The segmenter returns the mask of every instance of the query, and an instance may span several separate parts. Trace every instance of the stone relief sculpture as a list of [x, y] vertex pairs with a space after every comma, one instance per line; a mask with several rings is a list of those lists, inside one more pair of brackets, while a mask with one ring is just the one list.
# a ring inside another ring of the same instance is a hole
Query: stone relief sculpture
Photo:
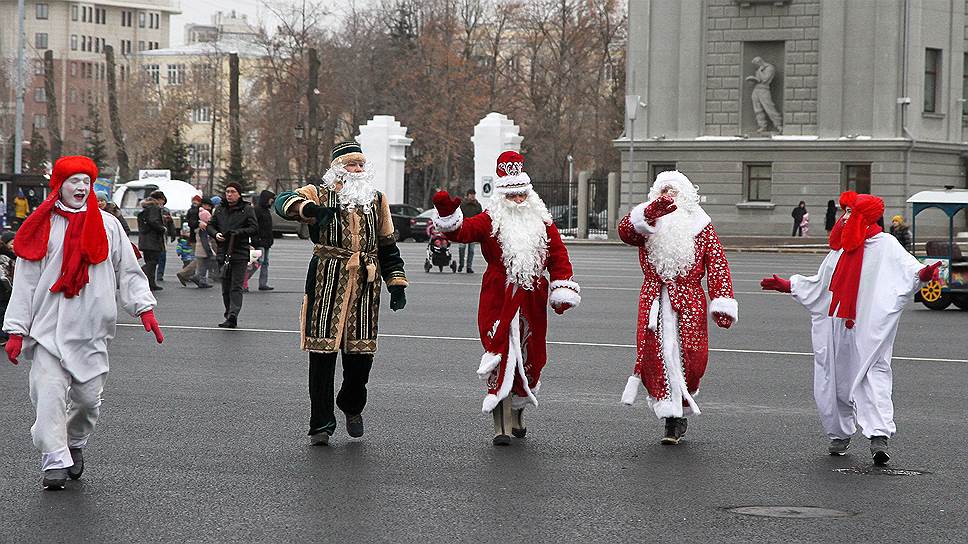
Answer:
[[746, 77], [746, 81], [754, 84], [751, 96], [754, 113], [758, 127], [757, 132], [762, 133], [768, 132], [768, 119], [772, 122], [777, 132], [782, 133], [783, 125], [782, 115], [777, 109], [773, 101], [771, 87], [775, 74], [775, 66], [757, 56], [752, 60], [752, 64], [757, 67], [754, 74]]

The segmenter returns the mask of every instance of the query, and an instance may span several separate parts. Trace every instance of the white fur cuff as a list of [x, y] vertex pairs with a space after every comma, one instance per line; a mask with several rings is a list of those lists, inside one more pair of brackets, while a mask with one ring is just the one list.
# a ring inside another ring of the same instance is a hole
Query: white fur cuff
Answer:
[[634, 375], [629, 377], [621, 398], [621, 402], [626, 405], [633, 405], [636, 399], [641, 379], [637, 376]]
[[734, 323], [738, 321], [738, 305], [736, 300], [732, 298], [714, 298], [709, 305], [709, 311], [710, 315], [717, 313], [727, 315], [733, 319]]
[[491, 373], [500, 364], [501, 358], [501, 354], [487, 352], [482, 355], [480, 366], [477, 371], [478, 376], [482, 379], [486, 379]]
[[656, 228], [648, 224], [645, 215], [645, 210], [649, 202], [643, 202], [633, 208], [630, 212], [630, 219], [633, 226], [638, 233], [645, 236], [648, 236], [656, 232]]
[[461, 209], [459, 207], [452, 215], [444, 217], [440, 217], [438, 212], [435, 209], [433, 216], [432, 216], [435, 227], [442, 232], [452, 232], [457, 230], [461, 227], [463, 220], [463, 215]]
[[550, 305], [554, 308], [564, 305], [575, 307], [579, 306], [581, 299], [580, 295], [573, 289], [566, 287], [559, 287], [552, 290], [549, 300]]

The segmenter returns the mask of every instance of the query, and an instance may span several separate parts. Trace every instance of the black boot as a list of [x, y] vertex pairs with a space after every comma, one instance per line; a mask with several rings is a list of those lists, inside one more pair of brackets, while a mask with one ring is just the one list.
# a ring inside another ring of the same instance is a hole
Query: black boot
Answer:
[[53, 469], [45, 470], [42, 482], [43, 488], [49, 490], [59, 490], [65, 487], [68, 476], [68, 470], [64, 468], [60, 468], [58, 469]]
[[665, 419], [665, 434], [661, 441], [662, 445], [678, 445], [686, 432], [687, 424], [686, 418], [669, 417]]
[[224, 322], [218, 325], [221, 328], [237, 328], [237, 318], [234, 316], [228, 316]]
[[68, 448], [74, 464], [67, 469], [70, 479], [75, 480], [82, 476], [84, 469], [84, 463], [83, 450], [79, 448]]

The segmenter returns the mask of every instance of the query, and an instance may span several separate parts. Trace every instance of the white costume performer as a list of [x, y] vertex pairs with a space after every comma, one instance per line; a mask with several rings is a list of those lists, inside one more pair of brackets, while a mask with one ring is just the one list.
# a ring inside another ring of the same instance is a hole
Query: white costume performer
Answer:
[[894, 341], [901, 312], [915, 290], [936, 273], [937, 266], [925, 267], [902, 247], [893, 236], [883, 233], [876, 222], [883, 212], [883, 202], [877, 197], [849, 192], [841, 196], [841, 204], [848, 210], [831, 232], [831, 251], [823, 261], [817, 274], [809, 277], [794, 274], [788, 282], [776, 276], [764, 279], [761, 285], [766, 289], [788, 292], [809, 311], [812, 317], [812, 341], [815, 357], [814, 394], [823, 429], [831, 442], [829, 451], [833, 456], [846, 453], [851, 437], [859, 427], [864, 436], [870, 439], [874, 462], [881, 464], [888, 462], [887, 441], [896, 431], [893, 417], [891, 360]]
[[163, 339], [152, 310], [156, 303], [130, 243], [119, 222], [97, 207], [91, 187], [98, 170], [86, 157], [65, 157], [57, 161], [52, 174], [50, 196], [22, 226], [15, 239], [15, 250], [18, 254], [12, 295], [4, 319], [3, 330], [11, 335], [5, 351], [15, 365], [19, 355], [32, 362], [29, 377], [30, 396], [36, 411], [36, 420], [31, 430], [35, 446], [41, 451], [45, 488], [62, 488], [66, 477], [77, 478], [83, 470], [82, 448], [86, 446], [98, 419], [101, 394], [109, 368], [108, 345], [115, 335], [117, 314], [116, 295], [123, 309], [133, 316], [140, 316], [147, 330], [153, 331], [159, 344]]

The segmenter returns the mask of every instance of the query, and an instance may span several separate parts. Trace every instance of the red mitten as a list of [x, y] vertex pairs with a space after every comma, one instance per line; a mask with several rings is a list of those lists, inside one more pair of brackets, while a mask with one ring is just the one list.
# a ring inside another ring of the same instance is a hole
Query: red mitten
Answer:
[[771, 277], [762, 279], [760, 283], [762, 290], [772, 290], [784, 293], [791, 293], [791, 282], [775, 274]]
[[644, 210], [645, 217], [649, 224], [653, 224], [659, 218], [675, 211], [677, 207], [672, 197], [666, 195], [660, 197], [648, 205]]
[[159, 325], [151, 309], [139, 315], [146, 331], [152, 332], [155, 336], [156, 341], [160, 344], [164, 341], [164, 337]]
[[926, 266], [919, 271], [918, 277], [921, 282], [929, 282], [933, 280], [939, 280], [940, 276], [938, 270], [941, 266], [943, 262], [939, 261], [932, 264]]
[[10, 334], [7, 342], [4, 347], [9, 359], [12, 364], [16, 365], [18, 364], [17, 357], [21, 354], [23, 342], [23, 336], [16, 334]]
[[553, 307], [553, 311], [554, 310], [556, 314], [561, 315], [566, 311], [574, 307], [570, 304], [564, 303], [566, 304], [561, 304], [554, 306]]
[[440, 217], [448, 217], [454, 214], [459, 207], [462, 200], [458, 197], [451, 198], [447, 191], [438, 191], [433, 198], [433, 203]]
[[713, 315], [715, 323], [721, 328], [725, 329], [729, 329], [733, 323], [733, 318], [727, 315], [722, 313], [714, 312]]

